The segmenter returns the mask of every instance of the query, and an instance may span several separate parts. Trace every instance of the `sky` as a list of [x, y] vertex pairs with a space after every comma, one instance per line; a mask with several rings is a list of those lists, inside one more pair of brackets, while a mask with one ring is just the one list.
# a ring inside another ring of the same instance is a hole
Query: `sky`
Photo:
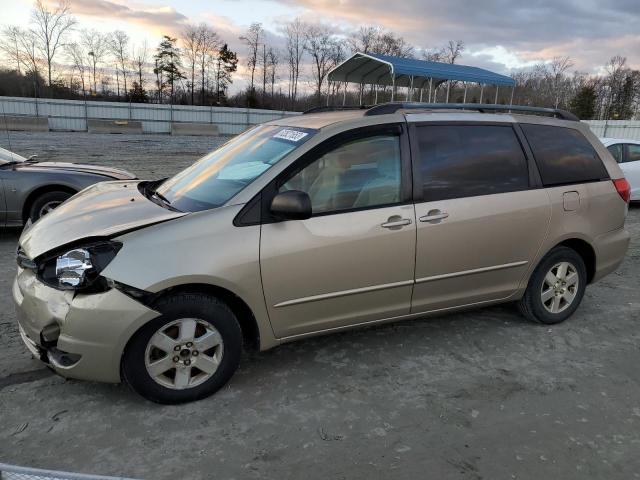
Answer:
[[[418, 48], [430, 49], [442, 46], [449, 40], [462, 40], [467, 47], [459, 63], [486, 68], [505, 74], [560, 56], [570, 56], [573, 62], [573, 69], [590, 74], [601, 73], [608, 59], [614, 55], [626, 56], [630, 67], [640, 69], [640, 0], [405, 0], [398, 2], [382, 0], [192, 0], [70, 0], [71, 9], [81, 28], [93, 28], [104, 32], [121, 29], [127, 32], [135, 43], [147, 42], [154, 47], [164, 33], [179, 36], [186, 24], [205, 22], [211, 25], [225, 41], [243, 57], [246, 50], [239, 38], [252, 22], [261, 22], [268, 33], [269, 42], [279, 46], [284, 46], [284, 39], [279, 33], [283, 23], [296, 17], [311, 21], [320, 21], [333, 25], [346, 35], [364, 25], [378, 25], [399, 35]], [[28, 0], [14, 0], [4, 5], [0, 26], [11, 24], [26, 26], [29, 22], [32, 1]]]

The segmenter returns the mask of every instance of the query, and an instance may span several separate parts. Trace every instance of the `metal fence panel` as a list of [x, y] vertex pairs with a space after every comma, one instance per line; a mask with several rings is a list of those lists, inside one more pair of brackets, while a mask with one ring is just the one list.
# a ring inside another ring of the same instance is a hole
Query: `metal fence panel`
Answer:
[[640, 140], [640, 121], [636, 120], [590, 120], [584, 122], [590, 125], [590, 129], [599, 137], [617, 138], [635, 140]]
[[298, 112], [239, 108], [156, 104], [141, 104], [121, 102], [113, 102], [32, 98], [20, 97], [0, 97], [1, 113], [9, 115], [20, 115], [48, 117], [50, 130], [75, 131], [87, 131], [86, 119], [141, 120], [144, 133], [171, 133], [171, 121], [178, 123], [209, 123], [216, 124], [221, 134], [239, 134], [250, 126], [291, 115], [298, 115]]

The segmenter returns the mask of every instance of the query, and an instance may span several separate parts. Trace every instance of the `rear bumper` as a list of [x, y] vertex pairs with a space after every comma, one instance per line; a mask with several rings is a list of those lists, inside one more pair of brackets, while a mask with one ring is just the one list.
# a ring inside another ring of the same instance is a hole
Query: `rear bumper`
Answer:
[[[31, 271], [19, 269], [12, 290], [20, 332], [26, 346], [33, 355], [51, 366], [60, 375], [71, 378], [115, 383], [120, 382], [120, 360], [127, 342], [140, 327], [160, 314], [115, 289], [102, 293], [87, 295], [75, 294], [70, 291], [60, 291], [49, 287], [40, 282]], [[44, 332], [56, 332], [53, 338]]]
[[595, 274], [592, 282], [595, 282], [616, 270], [623, 261], [629, 245], [630, 240], [630, 236], [626, 229], [622, 228], [596, 237], [595, 241], [596, 259], [596, 265]]

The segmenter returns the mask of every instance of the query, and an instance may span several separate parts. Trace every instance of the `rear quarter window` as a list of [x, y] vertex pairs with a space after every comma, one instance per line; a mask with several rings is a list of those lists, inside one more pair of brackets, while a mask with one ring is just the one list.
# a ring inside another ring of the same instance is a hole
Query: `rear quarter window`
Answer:
[[521, 124], [522, 129], [532, 150], [542, 178], [543, 184], [548, 186], [596, 181], [607, 179], [608, 174], [596, 151], [586, 138], [576, 129], [543, 125]]

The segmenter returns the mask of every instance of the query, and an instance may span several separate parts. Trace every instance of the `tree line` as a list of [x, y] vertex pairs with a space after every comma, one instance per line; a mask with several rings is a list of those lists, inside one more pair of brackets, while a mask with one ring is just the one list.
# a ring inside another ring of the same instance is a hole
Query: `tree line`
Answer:
[[[183, 104], [245, 106], [264, 108], [301, 110], [336, 99], [338, 94], [349, 103], [384, 101], [391, 99], [390, 87], [376, 89], [369, 85], [351, 85], [327, 84], [327, 73], [355, 52], [373, 53], [457, 64], [466, 51], [464, 41], [451, 40], [436, 48], [422, 48], [410, 44], [401, 36], [377, 26], [364, 26], [347, 35], [324, 23], [303, 21], [298, 18], [283, 23], [276, 35], [254, 22], [239, 39], [245, 47], [243, 63], [224, 39], [209, 24], [188, 25], [176, 36], [165, 35], [156, 47], [151, 47], [145, 42], [135, 45], [126, 33], [119, 30], [106, 34], [87, 29], [80, 29], [67, 0], [59, 0], [57, 4], [35, 0], [30, 25], [26, 27], [6, 26], [0, 34], [0, 49], [4, 54], [4, 68], [0, 70], [0, 94]], [[570, 57], [558, 57], [512, 73], [517, 85], [513, 95], [514, 104], [570, 109], [584, 119], [626, 119], [638, 116], [640, 101], [640, 72], [629, 67], [624, 57], [614, 55], [598, 76], [573, 70], [574, 64]], [[449, 81], [437, 83], [431, 101], [511, 103], [511, 89]], [[228, 88], [240, 72], [247, 78], [247, 87], [231, 95]], [[426, 93], [399, 88], [393, 97], [399, 100], [410, 98], [415, 100]]]

